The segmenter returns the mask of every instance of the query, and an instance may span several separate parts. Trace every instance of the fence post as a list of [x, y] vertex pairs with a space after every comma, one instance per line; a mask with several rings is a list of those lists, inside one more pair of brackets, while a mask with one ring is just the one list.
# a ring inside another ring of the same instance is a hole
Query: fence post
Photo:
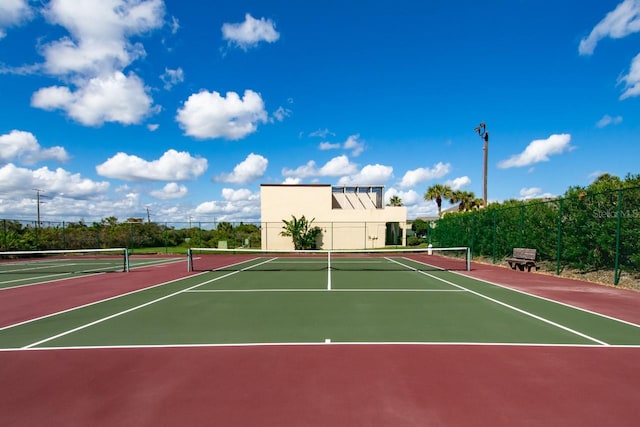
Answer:
[[521, 205], [520, 208], [519, 229], [519, 247], [523, 247], [523, 243], [524, 225], [524, 205]]
[[562, 226], [563, 204], [564, 199], [560, 199], [559, 204], [558, 215], [557, 238], [557, 242], [556, 271], [556, 275], [560, 275], [561, 256], [562, 234]]
[[7, 220], [5, 219], [3, 219], [3, 246], [4, 250], [8, 250], [7, 237]]
[[620, 277], [619, 262], [620, 243], [621, 225], [621, 212], [623, 196], [622, 193], [622, 189], [618, 189], [617, 212], [616, 237], [615, 257], [614, 274], [614, 285], [618, 285]]
[[493, 254], [492, 261], [494, 265], [496, 262], [496, 255], [497, 235], [497, 210], [494, 210], [493, 213], [493, 246], [492, 250]]

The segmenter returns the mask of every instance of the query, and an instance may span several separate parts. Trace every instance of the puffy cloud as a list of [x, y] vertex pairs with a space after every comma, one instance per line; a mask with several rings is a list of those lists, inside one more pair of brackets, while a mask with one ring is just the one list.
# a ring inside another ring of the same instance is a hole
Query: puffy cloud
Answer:
[[164, 84], [164, 89], [169, 90], [175, 85], [184, 81], [184, 70], [180, 67], [174, 70], [165, 68], [165, 73], [160, 77]]
[[537, 187], [533, 187], [529, 188], [522, 188], [519, 193], [521, 200], [526, 200], [544, 198], [551, 198], [555, 196], [550, 193], [543, 193], [541, 188]]
[[549, 156], [570, 151], [575, 147], [570, 146], [571, 135], [567, 134], [555, 134], [544, 140], [535, 140], [530, 143], [522, 153], [513, 156], [508, 159], [500, 161], [497, 167], [504, 168], [521, 167], [530, 165], [544, 161], [549, 161]]
[[217, 221], [224, 221], [245, 220], [248, 218], [259, 218], [260, 214], [260, 200], [259, 193], [253, 193], [246, 189], [235, 190], [226, 188], [222, 190], [222, 200], [209, 201], [202, 203], [195, 208], [194, 213], [201, 215], [214, 215]]
[[[337, 149], [342, 148], [346, 150], [352, 150], [351, 155], [355, 157], [359, 156], [363, 152], [365, 148], [364, 142], [360, 141], [360, 137], [359, 133], [354, 135], [350, 135], [344, 143], [333, 143], [325, 141], [320, 143], [318, 148], [321, 150], [326, 150]], [[329, 131], [325, 131], [319, 134], [325, 134]]]
[[271, 121], [275, 120], [279, 122], [283, 122], [285, 118], [290, 116], [292, 112], [291, 110], [280, 106], [272, 115], [272, 119]]
[[445, 181], [445, 185], [447, 185], [452, 188], [451, 189], [455, 191], [460, 189], [466, 186], [470, 185], [471, 181], [469, 177], [467, 176], [462, 176], [464, 177], [459, 177], [452, 180], [449, 180]]
[[599, 41], [606, 37], [617, 38], [623, 38], [630, 34], [640, 31], [640, 0], [625, 0], [610, 12], [595, 26], [587, 37], [582, 39], [579, 45], [579, 53], [582, 55], [592, 55]]
[[32, 12], [30, 8], [27, 0], [3, 0], [0, 4], [0, 40], [6, 35], [4, 29], [11, 26], [18, 25], [32, 16]]
[[423, 197], [414, 190], [403, 191], [392, 187], [385, 191], [385, 205], [388, 204], [390, 199], [394, 196], [398, 196], [402, 200], [403, 206], [411, 206], [422, 202]]
[[58, 195], [73, 198], [88, 198], [97, 196], [103, 194], [109, 189], [109, 182], [97, 182], [83, 177], [79, 174], [73, 174], [61, 168], [55, 170], [51, 170], [45, 167], [34, 170], [18, 167], [11, 163], [0, 168], [0, 191], [7, 194], [22, 194], [25, 192], [32, 192], [35, 187], [50, 195]]
[[624, 83], [625, 87], [624, 91], [620, 97], [620, 99], [624, 99], [640, 95], [640, 54], [638, 54], [633, 60], [628, 73], [620, 78], [620, 82]]
[[250, 153], [245, 160], [235, 166], [233, 172], [228, 174], [222, 174], [214, 178], [214, 181], [221, 182], [239, 184], [245, 184], [254, 180], [264, 175], [265, 172], [268, 165], [268, 160], [263, 156], [252, 153]]
[[111, 74], [93, 78], [82, 84], [74, 93], [66, 86], [54, 86], [40, 89], [32, 95], [31, 105], [46, 110], [63, 110], [73, 119], [85, 125], [92, 126], [98, 126], [106, 122], [119, 122], [125, 124], [134, 124], [139, 122], [152, 111], [152, 100], [142, 80], [134, 74], [126, 76], [117, 70]]
[[316, 163], [312, 160], [305, 165], [299, 167], [294, 170], [284, 168], [282, 171], [282, 175], [286, 177], [291, 177], [300, 179], [310, 177], [338, 176], [346, 174], [351, 174], [356, 173], [357, 167], [355, 164], [351, 163], [346, 155], [341, 155], [330, 160], [320, 168], [316, 167]]
[[448, 163], [439, 162], [431, 168], [420, 168], [413, 170], [407, 171], [398, 185], [401, 188], [409, 188], [424, 182], [442, 177], [449, 173], [452, 166]]
[[34, 164], [40, 161], [49, 160], [56, 160], [62, 162], [68, 161], [69, 157], [65, 149], [59, 146], [43, 149], [39, 144], [35, 136], [29, 132], [17, 130], [13, 130], [8, 134], [0, 135], [0, 163], [4, 163], [12, 161], [19, 161], [25, 164]]
[[227, 40], [229, 45], [234, 45], [239, 47], [244, 50], [257, 46], [261, 42], [273, 43], [279, 39], [280, 35], [275, 29], [275, 24], [272, 20], [263, 18], [257, 19], [253, 18], [250, 14], [245, 14], [245, 21], [238, 23], [224, 23], [222, 29], [223, 39]]
[[339, 185], [383, 185], [392, 177], [393, 171], [393, 167], [377, 164], [373, 165], [365, 165], [358, 173], [340, 178], [338, 182]]
[[184, 197], [188, 192], [188, 188], [184, 185], [180, 185], [174, 182], [166, 184], [162, 189], [158, 190], [154, 190], [150, 192], [150, 195], [156, 198], [164, 200], [171, 200], [178, 199]]
[[181, 181], [192, 180], [202, 175], [207, 170], [207, 160], [199, 157], [193, 157], [187, 152], [181, 152], [171, 149], [164, 153], [159, 160], [148, 161], [134, 155], [130, 155], [121, 152], [112, 157], [102, 164], [95, 167], [98, 175], [130, 181]]
[[606, 113], [595, 125], [599, 128], [603, 128], [609, 125], [616, 125], [622, 122], [623, 120], [622, 116], [619, 116], [613, 117], [607, 114]]
[[45, 68], [53, 75], [64, 75], [75, 73], [95, 75], [122, 69], [145, 53], [142, 44], [133, 44], [126, 38], [162, 27], [165, 12], [163, 0], [139, 0], [135, 1], [121, 0], [52, 0], [48, 4], [44, 10], [44, 15], [49, 22], [62, 26], [69, 32], [71, 37], [65, 37], [44, 46]]
[[43, 8], [43, 14], [49, 23], [60, 26], [68, 31], [69, 35], [42, 46], [42, 53], [45, 61], [41, 68], [49, 74], [57, 76], [68, 85], [42, 88], [34, 93], [31, 100], [32, 106], [48, 110], [62, 110], [71, 118], [84, 125], [98, 126], [106, 122], [118, 122], [124, 124], [137, 124], [145, 117], [157, 110], [143, 81], [135, 73], [124, 74], [123, 70], [137, 59], [146, 55], [143, 44], [130, 42], [129, 38], [162, 27], [165, 12], [163, 0], [84, 0], [80, 2], [73, 0], [52, 0]]
[[259, 122], [265, 123], [268, 119], [261, 96], [257, 93], [247, 89], [242, 98], [235, 92], [227, 92], [226, 97], [221, 96], [218, 92], [209, 92], [204, 90], [196, 94], [192, 94], [178, 111], [176, 119], [186, 135], [201, 139], [225, 138], [231, 140], [238, 140], [256, 131]]

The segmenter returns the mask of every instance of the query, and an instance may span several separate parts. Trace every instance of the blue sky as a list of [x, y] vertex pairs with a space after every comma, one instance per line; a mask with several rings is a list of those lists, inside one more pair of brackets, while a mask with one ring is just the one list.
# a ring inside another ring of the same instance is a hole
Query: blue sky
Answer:
[[260, 221], [260, 183], [303, 183], [385, 185], [386, 196], [399, 195], [412, 218], [435, 214], [437, 207], [422, 197], [429, 186], [442, 182], [482, 197], [482, 141], [473, 129], [484, 121], [489, 132], [488, 201], [560, 196], [571, 186], [588, 184], [604, 171], [621, 177], [638, 171], [640, 145], [640, 0], [584, 1], [571, 0], [415, 1], [293, 1], [55, 0], [48, 1], [2, 0], [0, 7], [0, 218], [35, 219], [37, 190], [42, 190], [42, 220], [92, 221], [111, 216], [121, 219], [150, 216], [156, 221]]

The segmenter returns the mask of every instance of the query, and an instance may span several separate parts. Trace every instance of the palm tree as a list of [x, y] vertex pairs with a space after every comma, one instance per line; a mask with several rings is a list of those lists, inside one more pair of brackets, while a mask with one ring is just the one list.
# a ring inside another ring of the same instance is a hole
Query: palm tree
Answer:
[[433, 200], [436, 202], [438, 209], [438, 218], [441, 214], [442, 199], [451, 199], [453, 191], [449, 186], [441, 184], [435, 184], [429, 187], [424, 195], [424, 200]]
[[453, 192], [450, 199], [450, 203], [455, 204], [457, 203], [459, 207], [459, 211], [468, 211], [483, 205], [483, 200], [476, 198], [474, 192], [462, 191], [458, 190]]
[[386, 205], [389, 206], [398, 207], [403, 206], [402, 200], [399, 196], [395, 195], [391, 197], [388, 204]]
[[303, 214], [299, 219], [292, 215], [292, 219], [290, 221], [282, 220], [285, 225], [282, 226], [283, 230], [280, 234], [281, 236], [290, 237], [292, 238], [295, 250], [306, 249], [314, 249], [316, 245], [316, 239], [322, 229], [318, 227], [311, 227], [311, 224], [315, 219], [308, 221]]

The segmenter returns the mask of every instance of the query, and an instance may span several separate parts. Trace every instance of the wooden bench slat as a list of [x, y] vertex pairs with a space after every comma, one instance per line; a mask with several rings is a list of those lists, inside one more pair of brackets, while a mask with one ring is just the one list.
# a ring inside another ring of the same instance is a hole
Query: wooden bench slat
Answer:
[[530, 248], [514, 248], [513, 251], [512, 257], [505, 259], [509, 264], [512, 269], [518, 268], [523, 272], [525, 267], [530, 272], [532, 267], [537, 269], [537, 266], [535, 262], [537, 254], [537, 250]]

